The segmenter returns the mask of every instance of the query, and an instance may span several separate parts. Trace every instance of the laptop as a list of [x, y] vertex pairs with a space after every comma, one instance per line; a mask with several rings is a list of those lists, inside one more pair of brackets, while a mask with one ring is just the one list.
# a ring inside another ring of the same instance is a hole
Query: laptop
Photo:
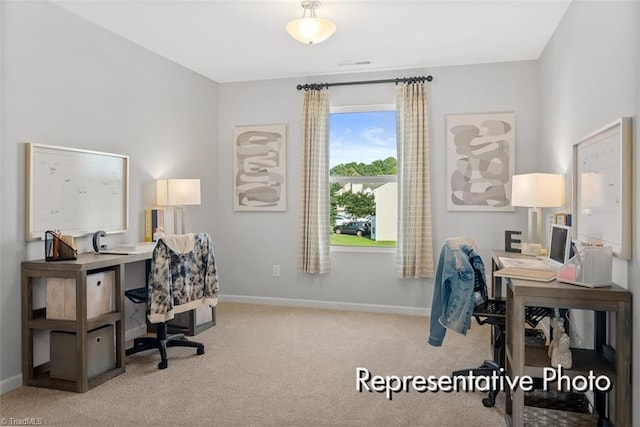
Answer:
[[500, 261], [504, 268], [494, 273], [497, 277], [507, 277], [530, 280], [549, 282], [556, 279], [557, 273], [562, 266], [568, 262], [571, 256], [572, 241], [571, 238], [571, 230], [568, 226], [553, 224], [551, 232], [550, 248], [547, 257], [541, 258], [521, 258], [499, 257]]

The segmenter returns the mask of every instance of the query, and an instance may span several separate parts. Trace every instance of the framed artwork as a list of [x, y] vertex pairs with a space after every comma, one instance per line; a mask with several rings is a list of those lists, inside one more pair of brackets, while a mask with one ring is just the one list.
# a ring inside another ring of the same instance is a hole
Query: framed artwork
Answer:
[[632, 207], [631, 184], [632, 180], [631, 129], [631, 117], [622, 117], [579, 140], [573, 147], [573, 212], [572, 219], [575, 239], [585, 244], [612, 246], [614, 255], [623, 259], [631, 259]]
[[499, 113], [447, 115], [447, 208], [451, 211], [515, 211], [511, 204], [511, 178], [514, 172], [515, 153], [515, 112]]
[[235, 211], [286, 211], [286, 124], [281, 124], [267, 125], [235, 126], [233, 132], [233, 206]]

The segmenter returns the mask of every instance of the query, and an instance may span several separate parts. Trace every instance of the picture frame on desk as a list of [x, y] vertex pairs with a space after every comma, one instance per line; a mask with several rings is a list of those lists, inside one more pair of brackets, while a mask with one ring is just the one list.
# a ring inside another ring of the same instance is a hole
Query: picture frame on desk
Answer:
[[569, 225], [568, 222], [568, 214], [564, 213], [558, 213], [554, 214], [554, 223], [560, 225], [565, 225], [565, 226]]

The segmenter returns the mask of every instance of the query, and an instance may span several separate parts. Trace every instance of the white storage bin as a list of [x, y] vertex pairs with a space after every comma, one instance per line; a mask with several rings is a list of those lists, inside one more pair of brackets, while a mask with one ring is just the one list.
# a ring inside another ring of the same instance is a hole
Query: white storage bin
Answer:
[[71, 320], [75, 320], [76, 308], [75, 285], [75, 279], [65, 278], [47, 278], [46, 283], [46, 319]]
[[114, 271], [106, 271], [104, 272], [92, 274], [87, 276], [87, 317], [88, 319], [114, 311], [114, 276]]
[[207, 323], [211, 322], [213, 320], [213, 316], [212, 309], [209, 305], [204, 304], [196, 308], [196, 325], [198, 326]]
[[[72, 278], [47, 278], [47, 302], [46, 319], [71, 320], [75, 320], [76, 314], [76, 280]], [[114, 311], [115, 306], [114, 301], [114, 271], [106, 271], [87, 275], [87, 318], [89, 319]]]

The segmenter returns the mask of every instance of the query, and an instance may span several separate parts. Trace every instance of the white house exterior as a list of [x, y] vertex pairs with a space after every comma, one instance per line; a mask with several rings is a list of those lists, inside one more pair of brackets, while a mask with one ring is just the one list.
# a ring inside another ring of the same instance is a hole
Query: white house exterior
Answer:
[[376, 205], [376, 221], [375, 240], [380, 241], [397, 241], [397, 182], [388, 182], [375, 189], [374, 194]]

